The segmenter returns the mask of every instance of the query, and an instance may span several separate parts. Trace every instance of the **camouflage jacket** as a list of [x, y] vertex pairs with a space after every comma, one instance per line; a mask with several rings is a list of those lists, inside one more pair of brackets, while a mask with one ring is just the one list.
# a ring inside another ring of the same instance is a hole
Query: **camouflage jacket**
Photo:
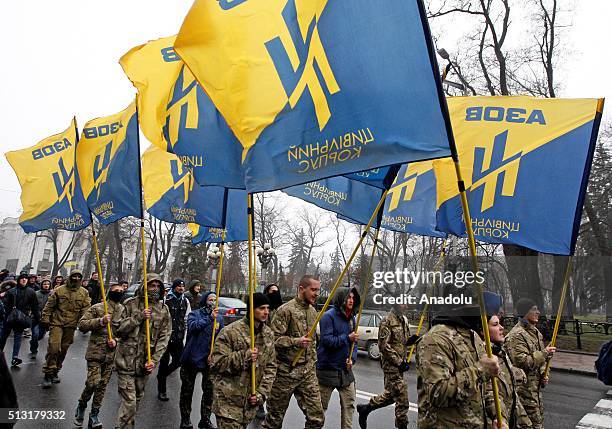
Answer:
[[483, 342], [477, 334], [468, 328], [436, 324], [419, 341], [416, 352], [418, 403], [418, 429], [461, 428], [479, 428], [487, 427], [486, 416], [492, 397], [487, 392], [487, 385], [490, 379], [479, 362], [480, 358], [486, 355]]
[[[504, 420], [508, 425], [510, 429], [532, 429], [532, 424], [523, 407], [517, 392], [518, 387], [526, 384], [526, 375], [522, 370], [512, 365], [511, 361], [505, 351], [502, 348], [495, 353], [499, 360], [500, 368], [500, 372], [498, 378], [498, 389], [502, 415]], [[494, 402], [488, 402], [489, 409], [488, 412], [489, 417], [496, 415]], [[492, 425], [492, 419], [488, 418], [489, 425]]]
[[514, 365], [524, 371], [527, 377], [527, 382], [516, 389], [523, 403], [530, 402], [541, 404], [540, 380], [545, 368], [547, 355], [542, 335], [535, 326], [519, 321], [510, 331], [506, 337], [505, 342], [505, 349]]
[[[78, 326], [79, 330], [83, 332], [91, 332], [87, 350], [84, 358], [89, 361], [104, 362], [111, 362], [114, 360], [116, 348], [112, 350], [107, 344], [108, 337], [107, 328], [107, 324], [101, 325], [100, 322], [104, 314], [104, 307], [102, 302], [90, 307], [79, 321]], [[118, 326], [119, 318], [123, 309], [123, 305], [109, 300], [107, 302], [108, 308], [108, 312], [111, 316], [111, 328], [113, 331], [113, 338], [115, 339], [115, 332]]]
[[[123, 305], [124, 307], [119, 318], [118, 325], [115, 332], [118, 338], [118, 345], [115, 358], [115, 364], [117, 372], [136, 375], [145, 375], [144, 366], [147, 360], [146, 345], [146, 322], [142, 312], [144, 308], [144, 298], [138, 295], [125, 301]], [[172, 323], [170, 313], [166, 305], [160, 301], [149, 304], [152, 311], [150, 322], [151, 345], [151, 357], [156, 367], [168, 345], [172, 330]]]
[[[298, 344], [301, 337], [306, 335], [315, 322], [317, 315], [315, 308], [296, 297], [278, 308], [270, 326], [275, 336], [275, 343], [276, 353], [278, 361], [291, 365], [296, 354], [300, 348]], [[296, 365], [306, 365], [314, 367], [317, 360], [316, 345], [314, 340], [311, 344], [304, 352]]]
[[72, 288], [64, 284], [55, 289], [49, 296], [42, 312], [41, 322], [53, 326], [58, 326], [70, 328], [76, 328], [86, 309], [90, 307], [91, 303], [87, 290], [80, 286]]
[[[213, 410], [215, 415], [234, 420], [242, 424], [247, 424], [253, 420], [257, 411], [257, 407], [251, 406], [247, 401], [250, 395], [251, 387], [250, 340], [250, 332], [248, 323], [242, 319], [222, 329], [216, 341], [212, 357], [212, 371], [214, 375]], [[259, 332], [256, 332], [255, 342], [259, 355], [256, 365], [256, 377], [257, 395], [259, 404], [263, 404], [269, 396], [276, 374], [276, 354], [274, 344], [274, 337], [270, 328], [264, 324]]]
[[398, 314], [392, 310], [382, 321], [379, 327], [378, 340], [378, 344], [381, 355], [381, 365], [384, 371], [394, 370], [399, 371], [398, 367], [406, 359], [409, 349], [405, 344], [410, 336], [409, 325], [405, 316]]

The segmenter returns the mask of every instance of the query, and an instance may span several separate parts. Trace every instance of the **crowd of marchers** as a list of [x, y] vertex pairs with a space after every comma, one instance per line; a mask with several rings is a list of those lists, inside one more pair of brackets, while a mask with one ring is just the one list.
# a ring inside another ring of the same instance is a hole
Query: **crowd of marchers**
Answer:
[[[356, 379], [352, 369], [357, 362], [357, 318], [362, 298], [356, 288], [338, 288], [331, 305], [320, 318], [317, 335], [309, 335], [317, 319], [316, 305], [320, 292], [320, 281], [311, 275], [302, 276], [295, 297], [284, 304], [278, 286], [270, 283], [262, 293], [253, 293], [253, 306], [242, 319], [224, 326], [214, 291], [204, 291], [199, 280], [191, 281], [188, 291], [184, 281], [177, 278], [167, 290], [158, 273], [148, 273], [146, 285], [141, 284], [134, 296], [126, 299], [127, 282], [118, 281], [108, 286], [104, 300], [96, 272], [85, 282], [81, 270], [72, 270], [67, 278], [42, 279], [23, 273], [14, 278], [7, 270], [0, 271], [0, 345], [3, 351], [9, 336], [14, 336], [10, 365], [19, 367], [22, 338], [29, 337], [30, 359], [37, 359], [38, 344], [48, 334], [48, 345], [43, 368], [42, 389], [58, 388], [61, 368], [77, 329], [90, 335], [86, 352], [87, 370], [83, 391], [76, 401], [73, 423], [82, 428], [89, 404], [88, 428], [102, 429], [99, 413], [111, 375], [115, 372], [121, 404], [116, 415], [116, 428], [133, 428], [149, 377], [157, 370], [157, 399], [165, 402], [178, 395], [167, 395], [166, 379], [178, 369], [181, 381], [178, 402], [181, 418], [167, 427], [192, 428], [191, 407], [196, 380], [200, 373], [202, 390], [198, 429], [214, 428], [212, 414], [219, 429], [245, 428], [257, 418], [264, 429], [280, 429], [292, 396], [305, 416], [305, 429], [321, 429], [333, 390], [340, 394], [341, 429], [351, 429], [356, 410], [360, 429], [368, 428], [368, 415], [394, 403], [395, 425], [398, 429], [408, 428], [409, 399], [406, 379], [412, 347], [416, 358], [419, 428], [543, 428], [542, 388], [548, 383], [545, 368], [556, 348], [546, 347], [537, 326], [540, 311], [532, 300], [521, 299], [514, 306], [520, 321], [506, 334], [499, 318], [503, 312], [501, 296], [485, 291], [485, 308], [493, 355], [486, 357], [479, 306], [475, 305], [449, 305], [432, 320], [430, 330], [421, 337], [410, 333], [406, 304], [395, 304], [379, 326], [378, 342], [385, 390], [365, 404], [356, 405]], [[1, 398], [1, 407], [16, 408], [18, 398], [12, 385], [3, 353], [0, 363], [0, 378], [7, 387]], [[497, 406], [493, 392], [493, 378], [497, 380], [499, 402]], [[253, 320], [254, 347], [251, 342], [251, 320]], [[252, 385], [252, 366], [256, 381]]]

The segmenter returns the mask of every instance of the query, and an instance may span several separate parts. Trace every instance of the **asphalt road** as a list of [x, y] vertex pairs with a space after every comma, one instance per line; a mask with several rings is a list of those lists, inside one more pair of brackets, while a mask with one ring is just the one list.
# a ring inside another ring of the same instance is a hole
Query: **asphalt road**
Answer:
[[[22, 342], [21, 358], [25, 361], [20, 367], [11, 370], [18, 393], [20, 408], [30, 410], [45, 410], [49, 409], [65, 411], [66, 419], [62, 421], [21, 421], [15, 428], [70, 428], [75, 407], [83, 387], [86, 374], [86, 363], [84, 357], [88, 336], [77, 332], [60, 376], [61, 383], [48, 390], [41, 390], [43, 360], [46, 347], [46, 337], [41, 343], [38, 357], [35, 361], [28, 358], [29, 345], [27, 341]], [[578, 421], [604, 396], [607, 389], [593, 377], [553, 372], [551, 382], [544, 392], [547, 428], [574, 428]], [[156, 400], [156, 381], [154, 377], [150, 378], [145, 396], [136, 420], [136, 427], [178, 428], [180, 417], [178, 406], [178, 394], [180, 386], [178, 370], [168, 380], [169, 403]], [[371, 396], [380, 392], [383, 387], [382, 373], [378, 362], [370, 361], [365, 354], [360, 353], [360, 359], [355, 368], [359, 402], [366, 402]], [[116, 377], [113, 376], [107, 390], [107, 395], [101, 411], [101, 418], [105, 428], [113, 428], [120, 401], [117, 392]], [[372, 412], [369, 419], [369, 428], [393, 429], [394, 425], [393, 406]], [[303, 427], [304, 417], [293, 400], [286, 416], [283, 428], [293, 429]], [[326, 418], [325, 428], [338, 428], [340, 424], [339, 398], [334, 392]], [[410, 427], [416, 429], [416, 383], [414, 371], [409, 371], [408, 376], [409, 396], [411, 404]], [[192, 422], [196, 428], [199, 417], [199, 400], [201, 391], [197, 385], [193, 403]], [[4, 353], [10, 357], [13, 340], [8, 340]], [[356, 417], [353, 427], [358, 428]]]

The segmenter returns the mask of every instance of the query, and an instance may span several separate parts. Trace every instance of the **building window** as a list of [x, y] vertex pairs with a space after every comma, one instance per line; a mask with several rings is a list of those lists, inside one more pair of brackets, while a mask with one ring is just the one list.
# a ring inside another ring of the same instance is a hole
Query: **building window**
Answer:
[[46, 262], [50, 261], [51, 249], [44, 249], [43, 257], [42, 260]]

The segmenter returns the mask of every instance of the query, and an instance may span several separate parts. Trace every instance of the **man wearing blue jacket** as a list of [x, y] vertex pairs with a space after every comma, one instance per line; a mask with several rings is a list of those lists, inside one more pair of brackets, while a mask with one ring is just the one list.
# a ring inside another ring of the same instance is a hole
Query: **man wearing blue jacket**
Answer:
[[355, 379], [352, 369], [357, 357], [357, 347], [354, 347], [351, 359], [349, 356], [352, 344], [357, 341], [358, 335], [355, 331], [355, 317], [360, 305], [360, 297], [356, 288], [343, 288], [338, 289], [334, 297], [333, 308], [329, 309], [322, 317], [320, 321], [320, 340], [317, 350], [317, 375], [319, 383], [323, 410], [327, 410], [331, 395], [334, 389], [338, 390], [341, 406], [341, 429], [351, 429], [356, 399]]
[[214, 428], [210, 420], [213, 397], [213, 388], [210, 376], [210, 363], [209, 358], [215, 317], [217, 321], [217, 333], [223, 326], [223, 320], [215, 306], [217, 298], [215, 292], [205, 292], [200, 299], [200, 308], [189, 313], [187, 324], [187, 341], [181, 359], [180, 375], [181, 379], [180, 403], [181, 422], [180, 429], [188, 429], [192, 428], [190, 415], [191, 411], [192, 397], [196, 379], [198, 373], [202, 373], [202, 391], [200, 421], [197, 428], [206, 429]]

